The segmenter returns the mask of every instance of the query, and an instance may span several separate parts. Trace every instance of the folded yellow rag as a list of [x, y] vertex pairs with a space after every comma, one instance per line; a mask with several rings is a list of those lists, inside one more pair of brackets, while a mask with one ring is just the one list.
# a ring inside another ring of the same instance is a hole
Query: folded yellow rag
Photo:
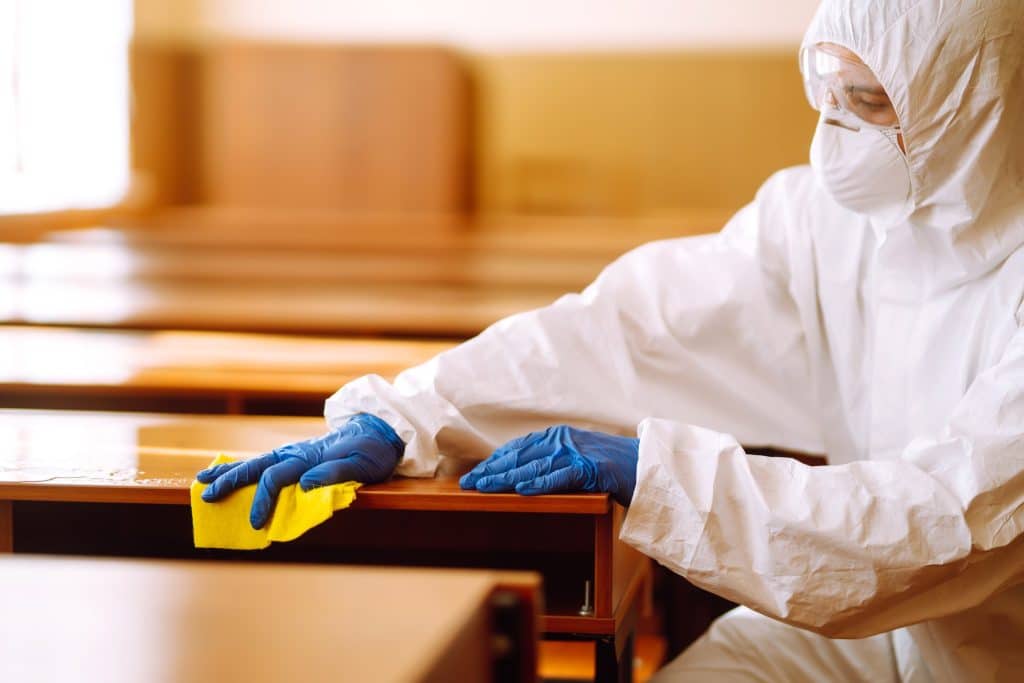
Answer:
[[[330, 518], [335, 510], [347, 508], [355, 499], [355, 491], [361, 485], [357, 482], [347, 482], [305, 491], [296, 484], [285, 487], [281, 490], [274, 512], [268, 524], [259, 530], [252, 529], [249, 520], [250, 508], [255, 494], [256, 484], [239, 489], [217, 503], [207, 503], [200, 498], [207, 485], [194, 480], [190, 488], [194, 541], [195, 547], [249, 550], [266, 548], [274, 541], [290, 541]], [[217, 456], [209, 466], [233, 462], [237, 460], [222, 454]]]

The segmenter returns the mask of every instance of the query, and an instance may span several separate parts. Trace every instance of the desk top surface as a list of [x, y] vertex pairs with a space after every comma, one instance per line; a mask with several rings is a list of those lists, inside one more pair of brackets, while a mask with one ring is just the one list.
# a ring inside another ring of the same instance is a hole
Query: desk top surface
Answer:
[[488, 600], [493, 591], [513, 578], [517, 585], [538, 584], [535, 575], [482, 571], [305, 566], [0, 556], [0, 600], [5, 614], [0, 623], [0, 680], [150, 681], [244, 680], [249, 681], [418, 681], [460, 642], [460, 635], [470, 628], [474, 639], [486, 638]]
[[0, 388], [51, 387], [88, 387], [100, 390], [127, 389], [182, 390], [197, 394], [206, 391], [237, 391], [278, 396], [306, 396], [327, 397], [348, 381], [365, 374], [379, 374], [389, 378], [452, 347], [454, 343], [435, 341], [348, 339], [209, 332], [105, 330], [46, 327], [0, 326]]
[[485, 289], [538, 290], [558, 293], [583, 289], [618, 254], [522, 253], [495, 248], [474, 250], [421, 250], [380, 247], [372, 249], [324, 248], [305, 246], [299, 240], [290, 247], [250, 244], [240, 237], [238, 243], [218, 243], [211, 245], [169, 244], [127, 239], [89, 241], [87, 232], [75, 241], [52, 241], [29, 244], [0, 244], [0, 280], [13, 278], [80, 282], [149, 282], [172, 281], [201, 282], [275, 282], [284, 284], [311, 283], [344, 283], [355, 285], [378, 283], [440, 285]]
[[405, 214], [347, 214], [330, 211], [231, 207], [202, 205], [165, 208], [149, 215], [117, 220], [95, 229], [33, 233], [32, 241], [44, 238], [54, 241], [142, 245], [206, 246], [243, 245], [258, 247], [341, 249], [375, 249], [456, 252], [500, 251], [524, 254], [551, 254], [591, 255], [608, 258], [648, 241], [719, 231], [732, 214], [733, 210], [707, 209], [654, 217]]
[[[252, 416], [189, 416], [146, 414], [0, 410], [0, 500], [21, 500], [189, 505], [188, 489], [196, 474], [220, 452], [239, 457], [252, 457], [287, 443], [316, 436], [325, 430], [323, 419]], [[604, 515], [612, 509], [608, 494], [566, 494], [531, 497], [508, 494], [483, 494], [459, 489], [456, 476], [472, 464], [446, 461], [443, 473], [434, 479], [397, 478], [385, 483], [361, 488], [353, 508], [371, 509]]]
[[315, 334], [388, 334], [465, 338], [510, 315], [550, 304], [561, 295], [583, 289], [618, 255], [646, 241], [717, 230], [721, 218], [703, 214], [689, 219], [635, 220], [600, 218], [529, 219], [444, 216], [350, 216], [199, 209], [168, 210], [122, 227], [61, 231], [41, 234], [29, 242], [0, 244], [0, 323]]
[[477, 334], [490, 324], [513, 314], [551, 304], [559, 295], [550, 291], [477, 290], [440, 285], [320, 283], [169, 281], [30, 279], [18, 278], [14, 282], [0, 283], [0, 323], [132, 328], [318, 334], [388, 334], [464, 338]]

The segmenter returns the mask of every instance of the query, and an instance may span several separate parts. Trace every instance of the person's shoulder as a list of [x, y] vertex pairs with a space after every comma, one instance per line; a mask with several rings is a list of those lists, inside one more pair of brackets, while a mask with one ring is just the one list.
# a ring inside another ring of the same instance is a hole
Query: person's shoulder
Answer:
[[757, 194], [758, 202], [779, 206], [788, 210], [804, 211], [812, 208], [825, 207], [833, 203], [818, 182], [811, 167], [807, 164], [783, 169], [771, 175], [762, 185]]
[[833, 225], [838, 220], [849, 220], [850, 213], [838, 205], [821, 186], [809, 164], [783, 169], [770, 176], [760, 188], [755, 201], [762, 222], [770, 225], [783, 226], [789, 231], [812, 232], [820, 225]]
[[817, 185], [811, 165], [804, 164], [800, 165], [784, 168], [772, 174], [763, 184], [759, 193], [787, 190], [809, 193], [816, 191]]

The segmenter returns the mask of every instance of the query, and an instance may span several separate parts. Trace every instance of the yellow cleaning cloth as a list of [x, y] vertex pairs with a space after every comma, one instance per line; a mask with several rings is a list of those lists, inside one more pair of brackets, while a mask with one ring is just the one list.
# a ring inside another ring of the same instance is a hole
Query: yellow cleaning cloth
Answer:
[[[207, 503], [200, 498], [207, 485], [194, 480], [190, 488], [194, 541], [195, 547], [249, 550], [266, 548], [274, 541], [290, 541], [330, 518], [335, 510], [347, 508], [355, 499], [355, 491], [361, 485], [357, 482], [347, 482], [305, 491], [296, 484], [285, 487], [281, 490], [274, 512], [268, 524], [259, 530], [252, 529], [249, 520], [250, 508], [255, 494], [256, 484], [239, 489], [224, 499], [215, 503]], [[222, 454], [217, 456], [209, 466], [233, 462], [237, 460]]]

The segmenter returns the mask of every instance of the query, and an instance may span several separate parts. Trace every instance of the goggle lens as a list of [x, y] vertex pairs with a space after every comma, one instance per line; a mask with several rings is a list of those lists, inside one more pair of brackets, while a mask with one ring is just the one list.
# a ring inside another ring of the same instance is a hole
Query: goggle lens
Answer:
[[899, 120], [891, 101], [880, 83], [867, 66], [836, 55], [818, 47], [808, 47], [801, 52], [801, 69], [803, 73], [806, 93], [812, 107], [844, 123], [844, 127], [865, 126], [878, 129], [900, 128]]

